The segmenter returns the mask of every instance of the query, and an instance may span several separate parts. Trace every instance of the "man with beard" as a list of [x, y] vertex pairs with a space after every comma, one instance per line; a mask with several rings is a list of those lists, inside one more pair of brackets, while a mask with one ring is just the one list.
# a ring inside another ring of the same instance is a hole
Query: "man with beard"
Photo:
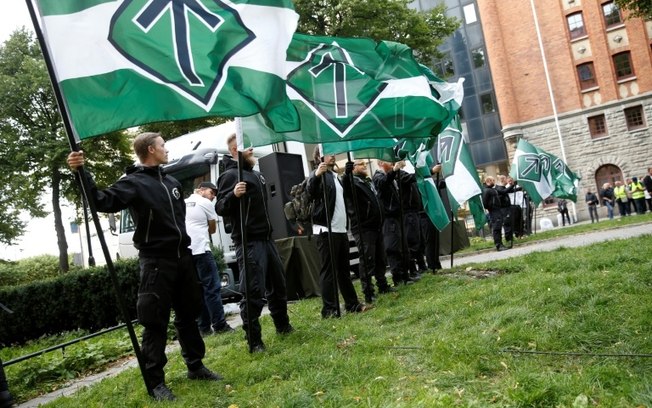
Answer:
[[341, 312], [338, 308], [337, 289], [341, 292], [347, 312], [352, 313], [363, 312], [369, 308], [365, 305], [360, 303], [350, 275], [349, 248], [349, 243], [347, 231], [347, 216], [344, 198], [344, 192], [342, 184], [334, 170], [336, 156], [330, 155], [321, 156], [319, 146], [314, 151], [314, 161], [319, 164], [309, 177], [306, 188], [310, 196], [314, 200], [313, 215], [313, 233], [316, 237], [318, 247], [322, 263], [320, 274], [322, 305], [321, 318], [339, 317]]
[[[186, 231], [185, 220], [186, 208], [180, 182], [166, 174], [161, 165], [168, 163], [168, 152], [164, 140], [159, 133], [141, 133], [134, 139], [133, 148], [141, 164], [127, 168], [126, 175], [104, 190], [97, 189], [92, 179], [89, 193], [100, 212], [114, 213], [128, 208], [136, 226], [133, 237], [134, 246], [139, 250], [140, 282], [138, 291], [137, 312], [139, 321], [143, 327], [142, 351], [148, 388], [152, 397], [159, 401], [176, 399], [165, 383], [163, 369], [167, 362], [165, 351], [171, 308], [175, 311], [174, 324], [190, 379], [219, 380], [223, 378], [203, 366], [202, 360], [205, 354], [205, 346], [195, 320], [201, 309], [201, 291], [189, 246], [190, 239]], [[67, 160], [69, 167], [75, 171], [85, 163], [83, 151], [70, 152]]]
[[[236, 252], [240, 274], [240, 287], [243, 291], [243, 298], [240, 303], [241, 316], [250, 352], [262, 352], [266, 349], [262, 339], [259, 318], [266, 301], [278, 334], [287, 334], [294, 330], [289, 321], [287, 310], [287, 296], [283, 265], [274, 242], [271, 238], [272, 229], [267, 208], [267, 197], [265, 180], [261, 173], [253, 169], [256, 163], [252, 147], [241, 152], [243, 157], [242, 181], [239, 180], [237, 167], [230, 166], [219, 176], [216, 208], [217, 214], [228, 217], [232, 220], [233, 229], [231, 236], [237, 247]], [[232, 134], [227, 140], [228, 149], [234, 159], [238, 157], [236, 135]], [[243, 235], [240, 227], [244, 224], [246, 236], [246, 248], [243, 247]], [[241, 213], [240, 201], [244, 199], [244, 214]]]

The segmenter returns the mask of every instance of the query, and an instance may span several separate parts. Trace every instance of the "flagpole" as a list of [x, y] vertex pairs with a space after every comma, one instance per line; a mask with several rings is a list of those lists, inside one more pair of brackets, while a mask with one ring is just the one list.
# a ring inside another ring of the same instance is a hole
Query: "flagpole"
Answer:
[[410, 279], [409, 270], [409, 257], [407, 245], [407, 240], [405, 236], [404, 219], [404, 212], [402, 194], [402, 177], [401, 170], [400, 167], [397, 171], [397, 179], [399, 202], [399, 220], [400, 224], [399, 226], [400, 230], [401, 246], [401, 256], [404, 272], [407, 276], [406, 277], [406, 282]]
[[[78, 177], [83, 196], [86, 198], [106, 262], [106, 266], [110, 276], [115, 292], [119, 307], [129, 333], [130, 338], [148, 394], [152, 395], [152, 390], [148, 384], [145, 366], [140, 347], [129, 314], [125, 298], [120, 288], [118, 279], [102, 229], [97, 212], [96, 204], [94, 198], [88, 194], [91, 189], [89, 178], [83, 166], [77, 169]], [[55, 72], [51, 62], [51, 58], [33, 5], [31, 0], [26, 0], [26, 2], [39, 44], [42, 51], [57, 103], [68, 139], [71, 151], [79, 151], [80, 149], [73, 130], [67, 108], [60, 90]]]
[[[249, 281], [249, 269], [247, 245], [247, 239], [245, 215], [246, 210], [245, 205], [245, 195], [239, 198], [240, 221], [241, 239], [241, 247], [243, 262], [243, 269], [241, 278], [241, 282], [244, 282], [244, 286], [246, 315], [246, 331], [248, 347], [250, 353], [253, 353], [253, 340], [251, 335], [252, 330], [251, 307]], [[238, 182], [243, 182], [243, 156], [242, 151], [238, 150]]]
[[[328, 202], [327, 198], [326, 181], [327, 173], [331, 170], [328, 170], [321, 175], [322, 179], [322, 185], [324, 209], [327, 224], [329, 252], [330, 256], [330, 267], [333, 280], [333, 288], [334, 298], [337, 310], [336, 313], [339, 318], [341, 315], [339, 296], [338, 279], [335, 269], [335, 258], [333, 250], [332, 230], [331, 221], [328, 212]], [[320, 152], [323, 158], [323, 151]], [[337, 183], [337, 180], [333, 181]]]

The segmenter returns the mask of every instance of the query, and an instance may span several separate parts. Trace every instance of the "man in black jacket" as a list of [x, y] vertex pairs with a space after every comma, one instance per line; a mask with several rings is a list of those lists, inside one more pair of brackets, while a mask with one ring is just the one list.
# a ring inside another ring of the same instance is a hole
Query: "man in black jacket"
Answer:
[[374, 289], [371, 277], [375, 277], [379, 293], [387, 293], [397, 291], [388, 284], [385, 274], [386, 270], [386, 262], [381, 228], [383, 223], [382, 211], [369, 176], [366, 162], [362, 160], [346, 163], [345, 176], [343, 181], [345, 202], [351, 225], [351, 230], [356, 242], [359, 252], [360, 263], [359, 267], [361, 287], [364, 294], [366, 303], [372, 303], [374, 299]]
[[[492, 230], [492, 234], [495, 246], [498, 251], [502, 251], [508, 249], [502, 242], [502, 230], [504, 225], [509, 225], [505, 221], [505, 217], [506, 213], [503, 209], [504, 201], [501, 197], [506, 198], [508, 203], [506, 209], [509, 210], [509, 199], [506, 190], [503, 186], [496, 186], [495, 182], [495, 178], [491, 176], [487, 176], [485, 179], [485, 186], [483, 194], [483, 204], [485, 208], [489, 213], [489, 219]], [[506, 240], [508, 240], [507, 232], [507, 228], [505, 229]], [[508, 227], [510, 234], [512, 229]]]
[[401, 161], [394, 163], [378, 160], [379, 169], [373, 175], [373, 182], [383, 213], [384, 218], [382, 231], [387, 258], [394, 285], [397, 286], [402, 283], [406, 284], [415, 282], [409, 276], [405, 259], [403, 255], [406, 246], [401, 235], [401, 214], [398, 187], [398, 175], [400, 170], [405, 166], [405, 162]]
[[[290, 323], [287, 310], [287, 298], [284, 272], [282, 262], [275, 244], [271, 238], [272, 229], [267, 208], [267, 196], [264, 176], [253, 169], [256, 162], [252, 147], [243, 151], [243, 181], [239, 181], [237, 163], [229, 165], [219, 177], [216, 210], [218, 215], [227, 216], [231, 219], [233, 228], [231, 236], [237, 246], [236, 251], [240, 273], [240, 288], [244, 289], [240, 307], [243, 326], [251, 352], [261, 352], [265, 350], [259, 320], [266, 299], [271, 316], [278, 334], [287, 334], [294, 330]], [[233, 159], [238, 155], [236, 136], [232, 134], [226, 142]], [[246, 252], [243, 247], [241, 225], [243, 215], [247, 242]], [[240, 211], [240, 200], [244, 200], [244, 215]], [[247, 265], [245, 269], [245, 253]]]
[[321, 156], [318, 146], [314, 153], [315, 162], [320, 164], [310, 175], [306, 187], [309, 195], [314, 200], [313, 215], [313, 231], [322, 262], [320, 273], [320, 277], [322, 304], [321, 314], [323, 318], [339, 317], [340, 313], [338, 309], [337, 287], [341, 293], [344, 300], [346, 310], [353, 313], [365, 311], [367, 307], [359, 302], [350, 274], [349, 249], [349, 243], [347, 231], [347, 217], [342, 184], [333, 170], [335, 165], [335, 156], [329, 155]]
[[[205, 346], [196, 323], [201, 307], [201, 290], [189, 248], [190, 239], [185, 228], [185, 205], [181, 183], [165, 173], [161, 166], [168, 161], [164, 140], [159, 133], [142, 133], [135, 138], [133, 148], [141, 164], [129, 167], [125, 176], [106, 189], [98, 190], [92, 180], [89, 195], [94, 201], [99, 211], [112, 213], [128, 208], [136, 227], [133, 237], [134, 246], [139, 250], [140, 278], [137, 306], [138, 319], [143, 326], [142, 354], [144, 359], [148, 388], [155, 400], [172, 400], [176, 399], [164, 382], [164, 367], [167, 361], [165, 354], [167, 331], [171, 308], [175, 311], [174, 323], [184, 359], [188, 370], [188, 379], [221, 380], [220, 376], [207, 369], [202, 362], [205, 352]], [[84, 165], [84, 152], [70, 152], [67, 161], [73, 171]]]

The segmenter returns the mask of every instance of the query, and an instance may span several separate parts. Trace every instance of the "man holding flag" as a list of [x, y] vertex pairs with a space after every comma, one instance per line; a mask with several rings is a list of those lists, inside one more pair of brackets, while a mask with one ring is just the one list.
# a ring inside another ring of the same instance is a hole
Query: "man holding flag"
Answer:
[[[195, 321], [201, 310], [201, 290], [189, 248], [190, 238], [186, 232], [185, 219], [186, 206], [183, 197], [182, 186], [177, 180], [165, 174], [161, 165], [168, 163], [168, 153], [163, 139], [159, 133], [141, 133], [134, 141], [133, 148], [140, 161], [139, 165], [128, 167], [126, 175], [107, 189], [98, 190], [91, 181], [91, 191], [87, 193], [93, 198], [99, 211], [113, 213], [129, 208], [136, 226], [133, 237], [134, 245], [139, 250], [140, 278], [137, 307], [138, 318], [143, 327], [142, 347], [146, 376], [147, 387], [153, 398], [159, 401], [177, 399], [165, 383], [164, 367], [167, 362], [165, 351], [171, 308], [175, 311], [174, 323], [185, 363], [188, 370], [187, 377], [194, 380], [199, 379], [217, 381], [223, 378], [207, 368], [201, 363], [205, 353], [205, 346]], [[84, 152], [78, 151], [69, 153], [67, 161], [70, 168], [75, 171], [85, 164]]]

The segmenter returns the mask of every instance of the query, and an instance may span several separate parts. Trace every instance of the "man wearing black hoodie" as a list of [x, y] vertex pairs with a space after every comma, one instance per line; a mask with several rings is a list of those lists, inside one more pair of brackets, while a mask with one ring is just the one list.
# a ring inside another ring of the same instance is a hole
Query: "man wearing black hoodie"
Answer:
[[[114, 213], [128, 208], [136, 226], [133, 238], [134, 246], [139, 250], [140, 284], [138, 291], [137, 312], [139, 321], [143, 326], [142, 354], [145, 365], [146, 380], [151, 394], [156, 400], [172, 400], [176, 399], [165, 383], [164, 367], [167, 362], [165, 351], [171, 308], [175, 311], [174, 324], [190, 379], [219, 380], [223, 378], [206, 368], [202, 362], [205, 352], [205, 346], [196, 323], [201, 307], [201, 290], [189, 248], [190, 240], [185, 227], [185, 204], [181, 185], [177, 180], [166, 174], [161, 166], [168, 161], [165, 142], [159, 133], [142, 133], [135, 138], [133, 148], [141, 163], [127, 168], [126, 175], [104, 190], [98, 190], [92, 179], [89, 193], [100, 212]], [[67, 160], [69, 166], [73, 171], [84, 165], [84, 153], [80, 151], [70, 153]]]
[[[264, 176], [253, 169], [256, 162], [252, 147], [242, 151], [243, 159], [243, 181], [239, 181], [237, 164], [235, 160], [226, 161], [222, 172], [219, 177], [216, 210], [218, 215], [227, 216], [232, 222], [232, 239], [237, 245], [236, 254], [240, 271], [240, 288], [245, 288], [240, 305], [243, 326], [251, 352], [262, 352], [266, 349], [262, 339], [259, 320], [266, 298], [270, 313], [278, 334], [287, 334], [294, 330], [290, 323], [287, 311], [287, 296], [283, 265], [274, 242], [271, 238], [272, 229], [267, 208], [267, 196]], [[242, 240], [240, 202], [244, 199], [244, 226], [247, 240], [246, 247], [247, 266], [245, 275], [245, 253]], [[238, 154], [236, 135], [232, 134], [227, 140], [228, 149], [234, 159]]]

